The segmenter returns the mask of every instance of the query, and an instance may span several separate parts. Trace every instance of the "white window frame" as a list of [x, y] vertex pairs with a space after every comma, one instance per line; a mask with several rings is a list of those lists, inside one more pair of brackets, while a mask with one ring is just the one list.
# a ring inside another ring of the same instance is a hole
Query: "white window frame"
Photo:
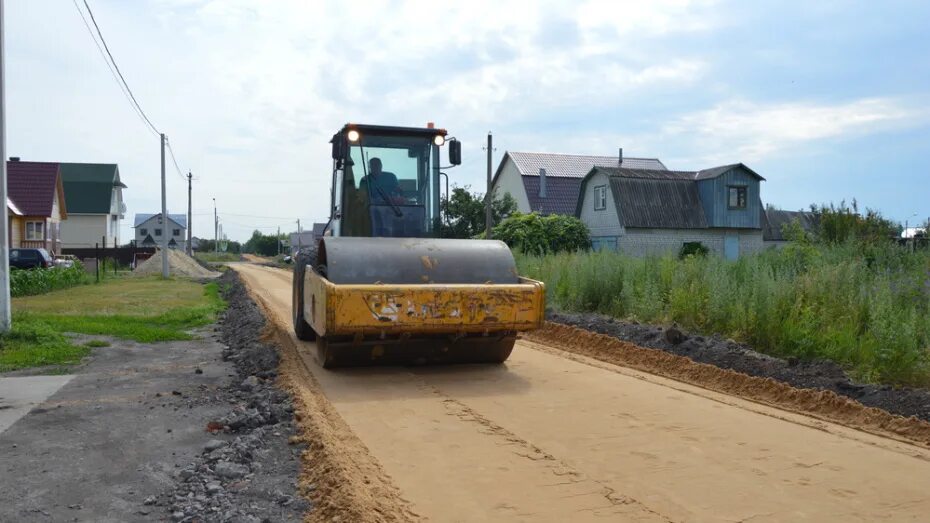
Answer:
[[25, 224], [25, 239], [28, 241], [40, 241], [45, 240], [45, 221], [27, 221]]
[[598, 211], [602, 210], [606, 210], [607, 204], [607, 196], [606, 185], [594, 186], [594, 210]]

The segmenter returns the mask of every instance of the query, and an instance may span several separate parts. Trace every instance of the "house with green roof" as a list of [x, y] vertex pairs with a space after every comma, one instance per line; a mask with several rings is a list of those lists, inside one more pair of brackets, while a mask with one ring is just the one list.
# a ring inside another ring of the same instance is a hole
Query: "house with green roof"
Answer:
[[96, 244], [115, 246], [120, 245], [120, 220], [124, 218], [126, 208], [123, 202], [122, 190], [128, 187], [121, 182], [117, 164], [82, 163], [60, 163], [60, 171], [64, 188], [65, 198], [68, 203], [68, 220], [61, 223], [61, 239], [63, 248], [73, 248], [92, 247]]

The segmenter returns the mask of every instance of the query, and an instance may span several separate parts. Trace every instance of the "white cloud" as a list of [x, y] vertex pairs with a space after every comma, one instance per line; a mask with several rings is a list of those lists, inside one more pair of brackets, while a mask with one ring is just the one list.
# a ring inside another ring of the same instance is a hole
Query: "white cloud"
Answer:
[[928, 121], [929, 112], [905, 100], [893, 98], [866, 98], [834, 105], [798, 102], [769, 104], [740, 101], [723, 102], [709, 109], [684, 115], [663, 127], [661, 134], [663, 140], [672, 138], [685, 142], [693, 153], [691, 160], [703, 166], [718, 162], [755, 161], [768, 157], [782, 150], [812, 144], [820, 140], [849, 138], [905, 128]]

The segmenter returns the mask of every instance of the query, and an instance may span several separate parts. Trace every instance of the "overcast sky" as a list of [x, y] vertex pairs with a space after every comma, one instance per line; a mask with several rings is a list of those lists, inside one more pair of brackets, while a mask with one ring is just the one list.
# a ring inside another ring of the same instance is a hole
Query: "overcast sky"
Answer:
[[[930, 214], [927, 185], [930, 173], [930, 2], [641, 1], [535, 2], [337, 2], [230, 0], [88, 0], [119, 66], [150, 120], [171, 139], [181, 169], [194, 171], [194, 235], [211, 237], [214, 196], [228, 236], [244, 241], [257, 226], [267, 233], [327, 219], [330, 175], [329, 138], [345, 122], [422, 126], [432, 120], [464, 142], [464, 165], [450, 172], [452, 183], [483, 189], [485, 161], [482, 145], [489, 130], [495, 134], [495, 167], [505, 150], [613, 154], [622, 146], [627, 156], [658, 157], [672, 169], [692, 170], [742, 161], [765, 177], [762, 200], [786, 209], [854, 198], [896, 220], [925, 220]], [[29, 160], [119, 163], [128, 210], [122, 238], [130, 239], [133, 214], [160, 211], [158, 140], [134, 113], [100, 55], [72, 0], [6, 0], [7, 154]], [[186, 182], [168, 165], [168, 212], [186, 212]]]

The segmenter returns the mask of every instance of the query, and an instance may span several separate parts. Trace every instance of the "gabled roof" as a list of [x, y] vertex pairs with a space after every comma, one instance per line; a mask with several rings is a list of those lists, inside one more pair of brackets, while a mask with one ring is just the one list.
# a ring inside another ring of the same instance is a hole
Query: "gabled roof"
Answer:
[[715, 178], [735, 168], [741, 168], [758, 179], [763, 181], [766, 179], [742, 163], [736, 163], [702, 170], [697, 172], [695, 175], [695, 180], [701, 180]]
[[151, 234], [147, 234], [145, 238], [143, 239], [142, 244], [143, 245], [154, 245], [155, 243], [153, 238]]
[[8, 196], [25, 216], [51, 216], [56, 190], [59, 198], [59, 208], [62, 218], [67, 218], [67, 209], [59, 171], [59, 164], [47, 162], [7, 161], [7, 174]]
[[762, 212], [762, 229], [764, 241], [784, 241], [788, 239], [784, 236], [783, 226], [797, 219], [804, 231], [811, 232], [816, 228], [817, 218], [814, 213], [805, 211], [789, 211], [769, 209]]
[[[134, 218], [134, 223], [133, 227], [136, 228], [152, 218], [161, 215], [161, 213], [137, 213]], [[187, 225], [187, 218], [185, 214], [173, 214], [169, 213], [168, 215], [169, 219], [181, 227], [186, 229]]]
[[620, 224], [632, 228], [667, 228], [682, 229], [707, 228], [707, 221], [694, 178], [696, 171], [661, 171], [637, 169], [594, 167], [583, 181], [576, 204], [576, 212], [580, 213], [583, 202], [582, 192], [590, 177], [598, 173], [605, 174], [609, 179], [612, 196]]
[[575, 215], [581, 184], [581, 180], [576, 178], [550, 176], [546, 175], [546, 198], [539, 198], [540, 176], [522, 176], [523, 182], [527, 195], [531, 211], [538, 212], [542, 214], [554, 214]]
[[114, 187], [127, 188], [120, 180], [118, 164], [74, 163], [61, 163], [60, 167], [65, 193], [69, 203], [69, 208], [72, 213], [87, 214], [109, 214], [111, 207], [112, 195]]
[[[607, 156], [585, 155], [554, 153], [541, 153], [508, 151], [499, 166], [503, 166], [507, 157], [511, 158], [522, 176], [538, 176], [540, 168], [546, 169], [547, 176], [583, 178], [594, 166], [619, 167], [619, 156]], [[667, 170], [666, 166], [659, 160], [654, 158], [644, 158], [624, 157], [622, 166], [631, 168], [655, 170]]]
[[7, 196], [6, 201], [9, 212], [17, 216], [23, 216], [23, 214], [11, 199]]

